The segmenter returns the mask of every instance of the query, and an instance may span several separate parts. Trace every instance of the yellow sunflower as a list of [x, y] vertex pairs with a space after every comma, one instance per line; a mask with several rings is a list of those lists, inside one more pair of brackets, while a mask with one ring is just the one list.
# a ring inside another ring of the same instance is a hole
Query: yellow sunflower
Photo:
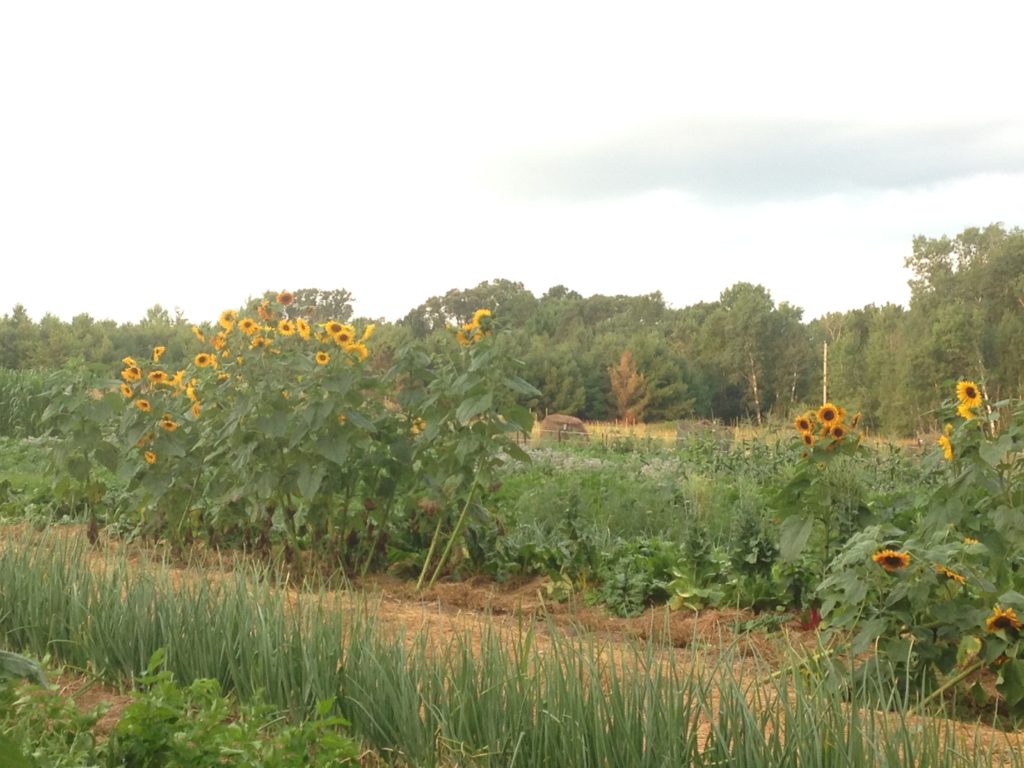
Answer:
[[151, 451], [145, 451], [144, 456], [145, 461], [149, 464], [152, 465], [156, 463], [157, 457], [155, 453]]
[[360, 339], [360, 341], [364, 342], [368, 340], [373, 334], [375, 330], [376, 325], [373, 323], [368, 323], [365, 327]]
[[233, 328], [237, 320], [238, 314], [236, 310], [225, 310], [219, 315], [218, 324], [226, 331], [231, 331]]
[[140, 410], [144, 412], [151, 412], [151, 406], [149, 401], [145, 399], [139, 399], [134, 401], [135, 406]]
[[138, 365], [134, 358], [130, 356], [127, 356], [122, 359], [122, 363], [127, 367], [137, 367]]
[[215, 350], [223, 350], [227, 344], [227, 335], [223, 332], [219, 332], [211, 338], [211, 343]]
[[471, 323], [476, 326], [481, 325], [481, 321], [484, 317], [491, 318], [492, 316], [491, 309], [481, 308], [475, 311], [472, 317]]
[[188, 399], [193, 402], [196, 402], [198, 399], [196, 391], [197, 380], [193, 378], [189, 382], [185, 388], [185, 393]]
[[804, 444], [808, 447], [813, 447], [815, 440], [814, 435], [810, 432], [804, 432], [801, 434], [801, 438]]
[[150, 383], [155, 385], [166, 384], [169, 382], [169, 376], [164, 370], [153, 370], [148, 375], [148, 379]]
[[885, 549], [876, 553], [872, 556], [872, 560], [887, 571], [892, 573], [908, 566], [911, 560], [910, 553], [897, 551], [890, 549]]
[[166, 351], [166, 346], [159, 345], [153, 348], [152, 357], [153, 363], [158, 363], [163, 355]]
[[945, 433], [938, 438], [938, 442], [942, 449], [945, 460], [949, 461], [953, 460], [954, 456], [953, 446], [949, 437]]
[[200, 353], [195, 356], [194, 361], [195, 365], [202, 368], [209, 367], [215, 363], [215, 358], [211, 355], [207, 353]]
[[354, 342], [344, 346], [345, 351], [356, 355], [360, 361], [365, 360], [368, 356], [368, 348], [361, 342]]
[[159, 423], [159, 426], [166, 431], [171, 432], [175, 431], [178, 426], [169, 413], [165, 413]]
[[318, 351], [315, 356], [315, 360], [318, 365], [326, 365], [330, 360], [330, 356], [327, 352], [323, 351]]
[[962, 380], [957, 385], [956, 389], [957, 397], [960, 403], [970, 408], [976, 408], [982, 404], [982, 395], [978, 386], [975, 382], [967, 380]]
[[193, 325], [191, 329], [193, 334], [200, 343], [205, 343], [205, 337], [201, 329], [197, 326]]
[[257, 311], [260, 318], [266, 322], [270, 322], [274, 317], [273, 313], [269, 308], [269, 300], [264, 299], [257, 308]]
[[336, 344], [340, 346], [345, 346], [353, 342], [355, 331], [353, 326], [346, 324], [340, 327], [336, 332], [331, 334]]
[[296, 329], [300, 337], [304, 340], [309, 340], [311, 333], [311, 329], [309, 324], [304, 318], [298, 318], [295, 322]]
[[795, 419], [794, 425], [797, 430], [803, 433], [807, 433], [813, 431], [813, 425], [809, 413], [800, 416]]
[[122, 382], [120, 385], [120, 391], [122, 395], [126, 398], [130, 398], [134, 395], [132, 388], [126, 383]]
[[833, 439], [838, 441], [843, 439], [848, 432], [842, 423], [835, 423], [830, 430], [830, 435]]
[[277, 303], [283, 306], [287, 306], [291, 305], [294, 301], [294, 296], [291, 292], [287, 291], [281, 291], [276, 297]]
[[136, 365], [130, 365], [121, 372], [121, 375], [124, 380], [128, 382], [136, 382], [142, 379], [142, 370]]
[[832, 425], [840, 421], [840, 411], [833, 403], [825, 403], [822, 407], [818, 409], [816, 416], [823, 426], [830, 428]]
[[973, 412], [972, 407], [965, 403], [962, 402], [957, 405], [957, 415], [966, 420], [973, 420], [977, 415]]
[[954, 581], [961, 585], [966, 585], [966, 579], [963, 575], [956, 572], [941, 564], [936, 564], [935, 567], [936, 572], [950, 580]]
[[238, 325], [239, 329], [246, 335], [251, 336], [259, 330], [259, 324], [254, 319], [246, 317], [239, 321]]
[[269, 348], [271, 344], [271, 340], [263, 336], [255, 336], [252, 340], [250, 344], [250, 349], [263, 348]]
[[277, 328], [278, 332], [283, 336], [289, 337], [295, 334], [296, 330], [296, 326], [292, 321], [285, 319], [278, 322]]
[[191, 411], [194, 418], [199, 418], [201, 414], [201, 406], [200, 401], [196, 400], [192, 402]]
[[995, 632], [1001, 630], [1012, 630], [1016, 632], [1022, 628], [1022, 624], [1015, 612], [1013, 608], [1001, 609], [996, 605], [991, 616], [986, 619], [986, 629], [990, 632]]
[[335, 336], [343, 330], [345, 326], [341, 323], [335, 320], [331, 320], [321, 325], [330, 336]]

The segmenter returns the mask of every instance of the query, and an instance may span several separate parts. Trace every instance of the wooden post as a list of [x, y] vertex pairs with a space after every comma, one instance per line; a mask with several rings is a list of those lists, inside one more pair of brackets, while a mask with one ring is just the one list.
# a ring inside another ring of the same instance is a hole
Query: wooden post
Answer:
[[828, 343], [826, 340], [823, 344], [823, 377], [822, 402], [823, 404], [828, 402]]

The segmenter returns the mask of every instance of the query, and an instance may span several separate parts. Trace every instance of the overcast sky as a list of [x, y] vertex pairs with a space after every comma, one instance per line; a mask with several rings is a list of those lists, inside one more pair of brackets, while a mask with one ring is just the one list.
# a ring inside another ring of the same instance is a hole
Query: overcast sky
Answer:
[[355, 296], [357, 315], [397, 319], [430, 296], [497, 278], [520, 281], [538, 296], [559, 283], [586, 295], [661, 292], [674, 308], [712, 299], [738, 280], [764, 284], [775, 299], [804, 307], [807, 320], [828, 311], [908, 300], [904, 263], [915, 235], [955, 235], [968, 226], [1024, 226], [1024, 113], [1020, 40], [1024, 8], [1019, 2], [754, 3], [362, 2], [33, 2], [0, 4], [0, 316], [22, 302], [37, 321], [45, 313], [136, 321], [156, 302], [199, 322], [268, 289], [345, 288]]

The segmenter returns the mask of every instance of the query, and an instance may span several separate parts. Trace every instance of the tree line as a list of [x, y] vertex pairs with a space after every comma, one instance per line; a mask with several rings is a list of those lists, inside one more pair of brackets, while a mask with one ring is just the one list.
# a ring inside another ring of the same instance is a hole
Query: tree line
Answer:
[[[541, 392], [530, 404], [540, 416], [557, 412], [592, 420], [660, 421], [692, 418], [755, 422], [786, 419], [822, 402], [823, 358], [827, 344], [827, 395], [851, 412], [859, 411], [868, 429], [898, 436], [934, 429], [933, 409], [949, 395], [951, 382], [963, 377], [978, 380], [992, 401], [1024, 394], [1024, 230], [993, 225], [968, 229], [953, 238], [916, 237], [906, 263], [912, 273], [910, 306], [870, 305], [805, 321], [802, 309], [786, 302], [776, 303], [764, 286], [741, 282], [723, 290], [718, 300], [676, 309], [668, 306], [659, 292], [638, 296], [585, 296], [560, 285], [537, 297], [519, 282], [499, 279], [429, 298], [396, 323], [379, 322], [375, 344], [376, 365], [389, 365], [391, 352], [405, 339], [438, 337], [468, 319], [478, 307], [490, 308], [512, 355], [523, 363], [521, 375]], [[0, 368], [57, 368], [74, 359], [108, 372], [126, 354], [142, 354], [155, 345], [166, 345], [168, 365], [188, 359], [193, 324], [155, 305], [140, 322], [120, 324], [79, 314], [68, 323], [49, 315], [34, 323], [20, 304], [0, 320]], [[295, 309], [312, 322], [352, 318], [351, 294], [344, 290], [295, 290]], [[248, 300], [250, 311], [274, 292]]]

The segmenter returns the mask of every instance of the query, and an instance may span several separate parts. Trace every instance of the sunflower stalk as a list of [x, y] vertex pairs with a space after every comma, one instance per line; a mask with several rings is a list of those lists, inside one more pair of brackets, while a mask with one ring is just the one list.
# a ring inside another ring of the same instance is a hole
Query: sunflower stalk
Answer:
[[[454, 528], [442, 553], [438, 563], [428, 584], [428, 588], [433, 586], [439, 577], [441, 572], [449, 557], [454, 544], [461, 534], [465, 524], [469, 508], [473, 500], [476, 491], [479, 486], [478, 480], [473, 481], [459, 517]], [[427, 561], [425, 565], [429, 565], [429, 557]]]

